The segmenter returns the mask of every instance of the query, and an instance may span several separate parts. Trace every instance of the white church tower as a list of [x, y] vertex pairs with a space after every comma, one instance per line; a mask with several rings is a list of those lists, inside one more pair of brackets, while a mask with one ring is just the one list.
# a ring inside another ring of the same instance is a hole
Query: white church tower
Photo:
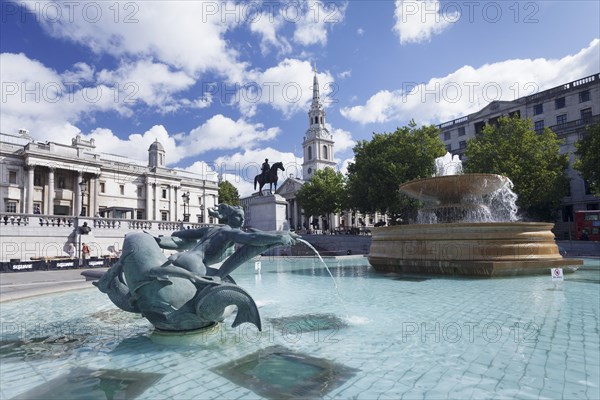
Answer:
[[336, 168], [336, 164], [334, 160], [334, 144], [333, 137], [325, 127], [325, 113], [324, 108], [320, 100], [319, 90], [319, 86], [316, 69], [314, 70], [313, 89], [313, 97], [311, 107], [308, 113], [309, 119], [309, 127], [305, 135], [303, 143], [303, 162], [302, 166], [303, 172], [303, 179], [306, 181], [310, 180], [316, 171], [321, 170], [327, 167]]

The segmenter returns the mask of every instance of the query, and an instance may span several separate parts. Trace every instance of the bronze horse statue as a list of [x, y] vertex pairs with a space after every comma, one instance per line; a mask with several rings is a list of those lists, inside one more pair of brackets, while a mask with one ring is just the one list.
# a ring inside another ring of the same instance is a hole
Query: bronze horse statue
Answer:
[[256, 189], [258, 182], [259, 188], [259, 195], [262, 196], [262, 189], [265, 184], [269, 182], [269, 190], [272, 195], [273, 191], [272, 190], [273, 184], [275, 189], [278, 181], [278, 176], [277, 169], [285, 171], [282, 162], [277, 162], [272, 165], [267, 173], [267, 179], [261, 174], [255, 176], [254, 181], [254, 189]]

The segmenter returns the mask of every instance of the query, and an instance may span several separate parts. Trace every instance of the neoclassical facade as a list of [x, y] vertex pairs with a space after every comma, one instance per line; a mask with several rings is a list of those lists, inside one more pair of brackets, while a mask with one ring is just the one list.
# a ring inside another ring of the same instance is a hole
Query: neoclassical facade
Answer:
[[98, 152], [93, 139], [87, 141], [78, 136], [68, 145], [58, 143], [35, 141], [26, 130], [20, 130], [18, 134], [0, 133], [0, 213], [38, 214], [56, 216], [79, 216], [161, 221], [186, 221], [200, 223], [212, 223], [207, 210], [218, 202], [218, 182], [206, 179], [190, 172], [166, 167], [166, 151], [157, 140], [148, 148], [148, 162], [132, 160], [126, 157]]
[[574, 237], [574, 211], [600, 209], [600, 198], [593, 196], [579, 173], [572, 168], [574, 160], [575, 144], [582, 136], [587, 125], [600, 123], [600, 73], [563, 84], [562, 85], [511, 101], [494, 101], [482, 109], [474, 113], [439, 125], [441, 138], [449, 152], [463, 157], [467, 146], [467, 142], [481, 133], [486, 124], [495, 124], [501, 115], [514, 115], [532, 120], [536, 131], [540, 132], [547, 126], [562, 140], [561, 154], [570, 154], [570, 164], [567, 172], [570, 179], [569, 195], [562, 199], [563, 206], [561, 216], [556, 222], [554, 232], [560, 239], [568, 239]]

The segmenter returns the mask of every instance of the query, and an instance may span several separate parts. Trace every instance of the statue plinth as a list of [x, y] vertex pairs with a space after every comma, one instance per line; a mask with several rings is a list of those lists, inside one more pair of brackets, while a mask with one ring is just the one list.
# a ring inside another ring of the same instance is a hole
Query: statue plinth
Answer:
[[277, 194], [272, 195], [256, 196], [250, 201], [247, 219], [246, 227], [257, 229], [264, 231], [288, 230], [288, 224], [286, 216], [286, 212], [287, 202], [283, 197]]

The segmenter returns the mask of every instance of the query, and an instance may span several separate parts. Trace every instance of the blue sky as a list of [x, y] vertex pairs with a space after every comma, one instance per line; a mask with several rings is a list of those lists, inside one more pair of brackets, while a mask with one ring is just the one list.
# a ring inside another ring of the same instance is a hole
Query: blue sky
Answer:
[[68, 143], [77, 134], [96, 140], [97, 150], [146, 160], [148, 147], [156, 138], [165, 146], [169, 166], [190, 170], [214, 179], [219, 171], [245, 195], [252, 193], [250, 182], [263, 159], [282, 160], [289, 167], [286, 173], [301, 174], [302, 138], [307, 128], [313, 70], [316, 64], [329, 127], [336, 142], [336, 159], [342, 172], [353, 156], [352, 148], [357, 140], [370, 139], [373, 132], [389, 132], [413, 119], [420, 124], [444, 122], [474, 112], [494, 100], [509, 100], [600, 72], [600, 2], [596, 1], [303, 1], [89, 1], [85, 2], [3, 1], [0, 45], [2, 94], [0, 129], [7, 134], [25, 127], [36, 140]]

